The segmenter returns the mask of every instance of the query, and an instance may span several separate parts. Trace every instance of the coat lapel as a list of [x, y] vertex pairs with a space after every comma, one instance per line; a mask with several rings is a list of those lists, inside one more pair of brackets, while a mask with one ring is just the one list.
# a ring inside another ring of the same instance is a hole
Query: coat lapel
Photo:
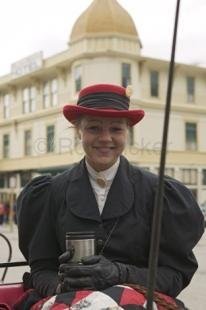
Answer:
[[95, 196], [92, 189], [89, 179], [84, 160], [83, 160], [73, 168], [70, 175], [67, 193], [66, 197], [67, 201], [67, 205], [70, 209], [72, 213], [81, 218], [89, 219], [94, 220], [100, 222], [103, 220], [115, 218], [119, 217], [125, 214], [130, 210], [133, 205], [134, 201], [134, 192], [132, 182], [130, 178], [129, 164], [127, 160], [123, 157], [121, 157], [119, 167], [107, 197], [107, 198], [101, 217], [100, 215], [98, 207]]
[[71, 172], [66, 198], [67, 201], [67, 205], [70, 209], [72, 213], [81, 218], [90, 219], [95, 220], [100, 222], [101, 218], [95, 196], [92, 189], [89, 179], [84, 160], [75, 166]]
[[128, 212], [131, 208], [133, 206], [134, 200], [134, 192], [132, 183], [130, 179], [129, 167], [129, 163], [124, 157], [120, 157], [120, 164], [116, 175], [113, 181], [112, 185], [108, 194], [106, 202], [103, 211], [102, 215], [102, 219], [109, 219], [116, 218], [122, 216]]

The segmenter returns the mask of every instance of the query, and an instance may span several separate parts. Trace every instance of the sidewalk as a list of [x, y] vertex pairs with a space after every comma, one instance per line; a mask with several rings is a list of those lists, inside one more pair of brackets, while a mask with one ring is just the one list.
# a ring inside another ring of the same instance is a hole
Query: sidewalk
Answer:
[[[206, 234], [205, 232], [202, 238], [194, 250], [196, 256], [198, 260], [199, 266], [198, 270], [195, 275], [190, 284], [177, 298], [181, 299], [190, 310], [206, 310]], [[14, 224], [12, 232], [9, 226], [0, 226], [0, 233], [4, 233], [10, 241], [12, 245], [13, 251], [12, 261], [19, 261], [24, 260], [23, 256], [18, 248], [18, 238], [17, 229]], [[17, 282], [21, 281], [22, 275], [24, 272], [29, 270], [29, 267], [17, 267], [9, 269], [4, 282]], [[6, 262], [8, 255], [8, 248], [4, 240], [0, 237], [0, 248], [2, 249], [0, 253], [0, 262]], [[2, 276], [4, 270], [0, 270], [0, 280]]]

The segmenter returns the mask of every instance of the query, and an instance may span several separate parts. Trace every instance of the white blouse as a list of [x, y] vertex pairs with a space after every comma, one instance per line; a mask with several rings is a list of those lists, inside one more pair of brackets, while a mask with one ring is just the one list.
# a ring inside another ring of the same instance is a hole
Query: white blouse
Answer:
[[114, 165], [110, 167], [110, 168], [100, 172], [95, 171], [87, 161], [86, 162], [86, 166], [88, 171], [89, 177], [90, 182], [94, 192], [99, 209], [100, 214], [102, 214], [102, 213], [105, 203], [108, 193], [114, 178], [117, 172], [119, 165], [120, 161], [119, 157]]

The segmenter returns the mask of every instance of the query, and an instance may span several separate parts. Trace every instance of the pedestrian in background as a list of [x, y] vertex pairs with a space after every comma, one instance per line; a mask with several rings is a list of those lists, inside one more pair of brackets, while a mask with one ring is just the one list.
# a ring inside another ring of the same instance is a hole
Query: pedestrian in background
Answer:
[[0, 202], [0, 224], [1, 226], [4, 222], [5, 208], [5, 206], [3, 202]]
[[7, 224], [9, 223], [10, 209], [10, 204], [7, 200], [4, 205], [4, 210], [5, 208], [4, 215], [4, 223]]

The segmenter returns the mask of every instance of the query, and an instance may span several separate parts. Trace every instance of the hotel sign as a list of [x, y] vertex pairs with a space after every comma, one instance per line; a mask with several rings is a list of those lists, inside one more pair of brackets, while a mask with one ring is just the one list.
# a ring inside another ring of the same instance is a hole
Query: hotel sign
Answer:
[[40, 51], [25, 58], [19, 61], [12, 64], [11, 67], [11, 73], [13, 78], [15, 78], [28, 74], [37, 70], [41, 68], [43, 64], [43, 53], [44, 52]]

